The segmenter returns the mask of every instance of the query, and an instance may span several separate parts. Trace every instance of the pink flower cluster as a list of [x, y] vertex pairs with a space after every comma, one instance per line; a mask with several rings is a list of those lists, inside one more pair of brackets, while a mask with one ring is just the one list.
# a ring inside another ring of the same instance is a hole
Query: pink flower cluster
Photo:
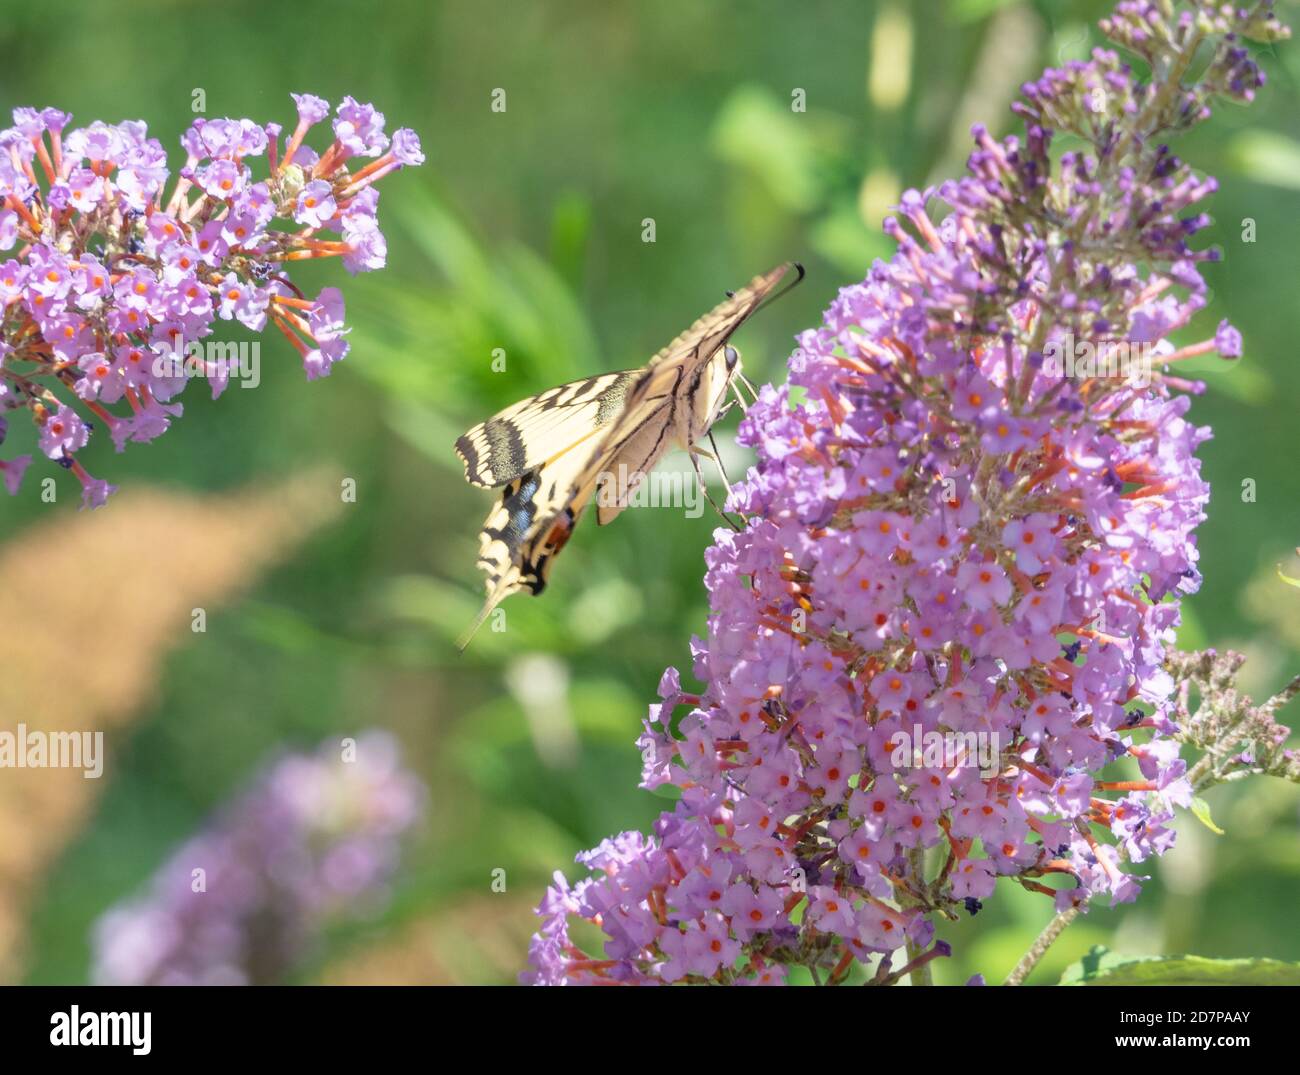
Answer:
[[[97, 418], [118, 448], [155, 439], [181, 411], [180, 394], [195, 375], [208, 379], [214, 399], [223, 392], [236, 366], [228, 348], [205, 347], [217, 321], [234, 321], [256, 333], [272, 322], [299, 351], [308, 379], [324, 376], [348, 351], [341, 293], [332, 287], [309, 299], [288, 278], [288, 261], [338, 255], [351, 273], [383, 268], [387, 246], [376, 219], [377, 181], [389, 172], [424, 161], [415, 132], [403, 128], [387, 136], [383, 114], [348, 97], [335, 110], [332, 142], [319, 154], [304, 139], [329, 114], [329, 103], [311, 95], [294, 95], [299, 121], [284, 137], [280, 126], [243, 119], [197, 119], [180, 141], [187, 157], [169, 197], [163, 192], [169, 175], [165, 150], [138, 120], [66, 130], [71, 117], [55, 109], [16, 109], [13, 126], [0, 132], [0, 252], [20, 247], [0, 268], [0, 443], [8, 427], [4, 412], [27, 409], [36, 424], [40, 451], [80, 479], [84, 504], [101, 505], [114, 487], [90, 476], [78, 459]], [[0, 472], [10, 493], [16, 493], [31, 456], [0, 460]], [[255, 180], [248, 161], [266, 156], [268, 176]]]
[[[782, 982], [793, 964], [830, 983], [857, 973], [886, 984], [946, 951], [935, 924], [978, 910], [1002, 878], [1049, 897], [1057, 910], [1135, 899], [1142, 879], [1125, 868], [1172, 846], [1171, 817], [1192, 795], [1172, 720], [1174, 683], [1164, 666], [1183, 596], [1199, 587], [1194, 532], [1209, 496], [1194, 451], [1210, 432], [1187, 423], [1190, 383], [1169, 370], [1194, 354], [1240, 355], [1241, 337], [1225, 322], [1208, 338], [1179, 348], [1170, 340], [1206, 303], [1197, 263], [1213, 255], [1188, 243], [1207, 219], [1189, 211], [1212, 190], [1154, 136], [1206, 116], [1213, 92], [1245, 99], [1264, 79], [1239, 46], [1237, 34], [1282, 35], [1258, 10], [1195, 19], [1136, 1], [1120, 4], [1106, 31], [1157, 52], [1156, 72], [1184, 72], [1207, 36], [1222, 35], [1201, 87], [1184, 91], [1140, 81], [1105, 50], [1024, 88], [1025, 137], [997, 141], [977, 127], [969, 176], [924, 194], [909, 191], [888, 230], [899, 251], [840, 294], [789, 360], [789, 384], [764, 388], [741, 425], [741, 440], [757, 449], [758, 463], [728, 503], [748, 519], [743, 532], [719, 530], [705, 560], [712, 611], [707, 640], [692, 645], [697, 692], [685, 692], [670, 668], [645, 727], [643, 787], [674, 787], [681, 797], [649, 836], [623, 834], [577, 860], [596, 873], [572, 886], [559, 874], [543, 905], [526, 980], [541, 983]], [[1050, 139], [1063, 128], [1088, 144], [1053, 161]], [[569, 926], [578, 918], [604, 939], [597, 954]]]

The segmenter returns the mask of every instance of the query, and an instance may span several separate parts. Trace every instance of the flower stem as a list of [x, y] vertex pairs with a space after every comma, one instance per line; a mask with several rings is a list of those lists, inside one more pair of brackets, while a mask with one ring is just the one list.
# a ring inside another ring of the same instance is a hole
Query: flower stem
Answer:
[[1021, 985], [1066, 927], [1079, 915], [1078, 908], [1071, 908], [1056, 915], [1043, 930], [1003, 983], [1009, 986]]
[[[934, 984], [931, 971], [931, 959], [920, 962], [908, 972], [909, 984], [913, 986], [929, 986]], [[906, 944], [909, 963], [919, 960], [926, 950], [909, 939]]]
[[[909, 936], [906, 942], [906, 948], [909, 964], [913, 966], [908, 973], [909, 983], [913, 986], [926, 986], [933, 985], [930, 959], [918, 962], [927, 949], [915, 943]], [[915, 847], [907, 855], [911, 866], [912, 878], [919, 889], [924, 883], [924, 850]]]

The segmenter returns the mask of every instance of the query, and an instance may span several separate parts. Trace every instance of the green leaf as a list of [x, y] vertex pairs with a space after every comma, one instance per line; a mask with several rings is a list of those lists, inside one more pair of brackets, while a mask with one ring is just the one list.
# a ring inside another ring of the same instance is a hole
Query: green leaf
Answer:
[[863, 276], [876, 258], [887, 258], [892, 252], [893, 242], [877, 228], [869, 228], [863, 221], [855, 206], [847, 202], [836, 206], [812, 226], [809, 239], [816, 252], [842, 271], [857, 276]]
[[850, 139], [849, 129], [842, 118], [826, 114], [792, 113], [789, 102], [763, 87], [744, 85], [735, 90], [722, 106], [711, 135], [714, 152], [722, 160], [757, 178], [780, 205], [794, 214], [812, 211], [821, 203], [833, 163], [844, 161]]
[[951, 19], [958, 24], [974, 22], [987, 18], [999, 9], [1016, 1], [1014, 0], [951, 0], [949, 7]]
[[1300, 189], [1300, 142], [1278, 132], [1259, 130], [1238, 133], [1227, 146], [1227, 157], [1236, 169], [1253, 180], [1288, 189]]
[[795, 116], [777, 102], [769, 92], [751, 87], [743, 87], [732, 95], [723, 107], [713, 133], [714, 144], [719, 156], [730, 163], [744, 167], [762, 179], [771, 194], [784, 206], [796, 212], [807, 211], [816, 205], [819, 195], [813, 150]]
[[1060, 985], [1190, 985], [1207, 984], [1230, 985], [1300, 985], [1300, 964], [1262, 958], [1249, 959], [1215, 959], [1190, 955], [1134, 957], [1112, 952], [1097, 945], [1083, 959], [1067, 968], [1060, 980]]
[[1194, 816], [1204, 825], [1217, 835], [1224, 835], [1224, 831], [1214, 823], [1208, 803], [1202, 797], [1193, 797], [1191, 804], [1191, 810]]
[[550, 244], [550, 260], [556, 271], [572, 291], [580, 291], [584, 274], [583, 269], [592, 228], [592, 209], [590, 201], [578, 194], [568, 193], [558, 199], [552, 212]]
[[1226, 362], [1214, 356], [1202, 356], [1180, 364], [1179, 374], [1190, 378], [1206, 380], [1209, 391], [1228, 396], [1245, 404], [1255, 406], [1263, 404], [1277, 392], [1274, 381], [1265, 370], [1262, 364], [1243, 361]]

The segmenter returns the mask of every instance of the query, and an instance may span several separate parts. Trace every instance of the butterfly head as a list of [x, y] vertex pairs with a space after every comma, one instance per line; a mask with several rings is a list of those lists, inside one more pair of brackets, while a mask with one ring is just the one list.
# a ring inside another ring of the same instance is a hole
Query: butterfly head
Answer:
[[736, 370], [740, 363], [740, 352], [734, 347], [728, 344], [725, 348], [724, 357], [726, 368], [729, 374]]

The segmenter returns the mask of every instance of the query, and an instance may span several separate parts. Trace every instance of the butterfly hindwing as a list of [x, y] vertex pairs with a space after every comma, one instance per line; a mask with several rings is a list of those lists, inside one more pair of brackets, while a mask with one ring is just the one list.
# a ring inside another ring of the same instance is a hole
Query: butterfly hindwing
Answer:
[[462, 650], [495, 606], [505, 597], [525, 590], [535, 595], [541, 593], [547, 582], [552, 562], [570, 536], [583, 506], [572, 499], [571, 488], [591, 449], [579, 444], [510, 481], [502, 488], [499, 499], [485, 521], [480, 535], [478, 565], [484, 573], [487, 597], [482, 610], [459, 644]]

